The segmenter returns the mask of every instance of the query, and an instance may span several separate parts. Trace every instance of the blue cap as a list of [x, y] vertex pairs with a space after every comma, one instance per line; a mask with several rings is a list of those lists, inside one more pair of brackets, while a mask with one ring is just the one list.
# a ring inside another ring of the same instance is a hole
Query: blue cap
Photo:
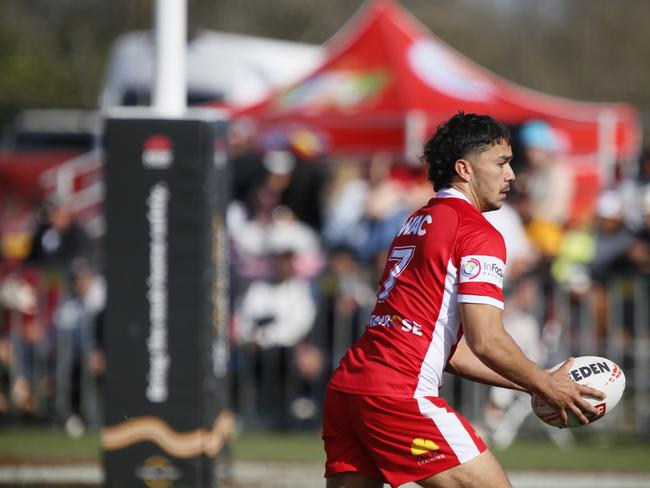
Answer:
[[523, 145], [527, 148], [533, 147], [546, 150], [552, 152], [557, 152], [559, 149], [559, 142], [553, 130], [549, 124], [540, 120], [533, 120], [524, 124], [520, 129], [519, 136]]

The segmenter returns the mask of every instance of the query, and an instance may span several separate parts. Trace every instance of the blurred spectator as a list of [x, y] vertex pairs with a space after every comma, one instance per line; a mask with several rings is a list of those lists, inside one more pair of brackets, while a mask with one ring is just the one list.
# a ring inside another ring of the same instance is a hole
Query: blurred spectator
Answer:
[[522, 219], [515, 209], [505, 201], [500, 209], [482, 214], [486, 219], [500, 232], [504, 239], [507, 253], [506, 282], [511, 281], [516, 281], [518, 277], [528, 272], [532, 269], [537, 266], [540, 257], [537, 249], [533, 247], [525, 231]]
[[571, 208], [574, 191], [573, 175], [567, 166], [558, 159], [561, 148], [561, 142], [552, 128], [545, 122], [538, 120], [534, 120], [522, 125], [519, 134], [525, 153], [528, 166], [527, 170], [530, 179], [528, 188], [528, 192], [532, 202], [534, 218], [555, 223], [561, 227], [566, 223], [571, 214]]
[[60, 272], [65, 272], [74, 258], [89, 255], [91, 250], [91, 242], [82, 228], [75, 220], [67, 204], [58, 197], [50, 197], [44, 201], [41, 211], [41, 219], [30, 240], [31, 246], [25, 260], [36, 267], [21, 267], [19, 262], [15, 261], [0, 285], [0, 298], [7, 310], [8, 324], [6, 330], [11, 340], [11, 402], [19, 411], [30, 414], [42, 414], [52, 393], [51, 373], [48, 369], [52, 348], [52, 319], [62, 293], [62, 283]]
[[623, 203], [625, 222], [631, 229], [636, 230], [644, 226], [644, 216], [642, 210], [642, 206], [638, 203], [643, 201], [646, 189], [650, 183], [650, 146], [645, 146], [641, 152], [639, 159], [638, 172], [623, 180], [619, 185], [618, 190], [621, 196]]
[[103, 375], [103, 365], [99, 364], [95, 356], [97, 349], [95, 341], [98, 318], [105, 308], [106, 294], [104, 279], [94, 271], [85, 259], [79, 258], [72, 263], [70, 268], [71, 290], [70, 296], [63, 300], [53, 315], [56, 334], [56, 380], [57, 412], [65, 418], [65, 428], [69, 435], [77, 437], [83, 434], [87, 419], [83, 407], [89, 408], [82, 396], [82, 391], [89, 392], [89, 384], [95, 375]]
[[559, 161], [558, 154], [561, 148], [561, 143], [554, 131], [545, 121], [533, 120], [523, 125], [518, 134], [524, 153], [526, 165], [519, 173], [515, 185], [517, 192], [514, 199], [514, 204], [523, 221], [530, 240], [542, 253], [544, 268], [550, 267], [550, 262], [557, 254], [561, 245], [564, 227], [570, 216], [574, 190], [573, 175], [566, 165]]
[[532, 201], [525, 186], [522, 177], [522, 182], [518, 186], [525, 190], [518, 194], [516, 201], [517, 210], [525, 224], [526, 233], [534, 247], [540, 251], [543, 261], [548, 265], [557, 255], [560, 249], [562, 242], [564, 229], [559, 224], [547, 219], [536, 217]]
[[593, 217], [586, 216], [581, 219], [571, 223], [565, 231], [558, 254], [551, 267], [551, 273], [554, 281], [569, 291], [581, 295], [587, 292], [591, 286], [590, 264], [594, 257], [596, 244], [595, 239]]
[[266, 177], [267, 171], [264, 166], [261, 155], [255, 150], [254, 143], [254, 127], [252, 122], [244, 120], [236, 120], [230, 127], [228, 135], [229, 152], [233, 174], [233, 198], [243, 203], [250, 208], [252, 196], [252, 191], [259, 186]]
[[385, 251], [389, 246], [410, 210], [408, 206], [403, 189], [391, 176], [391, 169], [393, 165], [393, 161], [389, 155], [384, 153], [376, 153], [370, 161], [368, 171], [368, 179], [369, 187], [364, 207], [364, 212], [361, 224], [362, 233], [356, 250], [360, 258], [364, 261], [370, 261], [379, 253]]
[[46, 396], [51, 395], [49, 372], [46, 367], [48, 360], [48, 350], [50, 346], [48, 338], [48, 330], [39, 317], [31, 314], [24, 314], [19, 321], [12, 323], [9, 331], [11, 348], [10, 352], [11, 362], [10, 368], [11, 378], [10, 393], [11, 403], [21, 414], [36, 415], [43, 412], [44, 403], [38, 403], [38, 398], [42, 392]]
[[592, 282], [591, 294], [594, 311], [595, 333], [600, 345], [606, 336], [609, 316], [608, 287], [618, 279], [628, 277], [635, 270], [629, 254], [635, 241], [634, 233], [626, 225], [624, 221], [623, 203], [619, 194], [613, 190], [606, 190], [600, 196], [597, 203], [595, 237], [595, 253], [590, 265]]
[[240, 343], [251, 343], [263, 349], [274, 347], [292, 347], [305, 338], [313, 326], [315, 314], [315, 304], [309, 281], [296, 275], [293, 266], [294, 253], [290, 251], [280, 251], [274, 256], [275, 276], [271, 282], [260, 280], [253, 281], [245, 293], [237, 310], [237, 336]]
[[320, 232], [322, 225], [322, 196], [325, 180], [325, 176], [316, 159], [308, 160], [294, 151], [284, 150], [286, 151], [271, 150], [264, 157], [264, 165], [269, 173], [266, 185], [279, 194], [280, 204], [289, 207], [300, 221], [310, 226], [315, 232]]
[[417, 170], [412, 171], [406, 186], [402, 191], [403, 191], [407, 207], [409, 211], [413, 211], [427, 204], [429, 200], [435, 196], [431, 183], [428, 179], [426, 171], [422, 168], [418, 168]]
[[29, 279], [29, 274], [20, 274], [18, 268], [10, 267], [6, 267], [7, 272], [0, 277], [0, 304], [5, 311], [14, 311], [21, 314], [34, 315], [37, 311], [37, 296], [35, 288]]
[[279, 204], [279, 197], [278, 193], [263, 183], [252, 195], [250, 213], [241, 202], [234, 201], [229, 205], [227, 215], [227, 226], [233, 245], [233, 261], [236, 274], [246, 279], [267, 277], [271, 276], [267, 235], [273, 223], [273, 213]]
[[626, 274], [633, 270], [628, 256], [628, 252], [634, 241], [634, 232], [625, 224], [623, 202], [620, 195], [615, 190], [606, 190], [598, 198], [596, 213], [595, 253], [590, 265], [592, 278], [603, 286], [615, 276]]
[[[309, 281], [296, 275], [294, 268], [294, 254], [290, 249], [276, 248], [273, 256], [274, 276], [273, 281], [254, 280], [244, 294], [235, 312], [235, 342], [244, 349], [241, 361], [251, 361], [255, 367], [255, 378], [259, 411], [264, 412], [270, 417], [265, 420], [275, 427], [286, 427], [290, 423], [289, 414], [302, 420], [316, 418], [316, 402], [310, 396], [316, 394], [314, 384], [322, 368], [322, 354], [318, 349], [302, 344], [313, 327], [316, 314], [316, 304]], [[292, 374], [295, 370], [299, 385], [291, 391]], [[275, 366], [271, 372], [267, 367], [270, 363]]]
[[271, 253], [276, 253], [278, 249], [290, 251], [294, 254], [293, 265], [295, 273], [300, 277], [313, 278], [322, 268], [324, 264], [324, 257], [322, 253], [318, 236], [309, 226], [298, 220], [289, 208], [282, 206], [275, 208], [273, 214], [273, 222], [267, 235], [267, 245]]
[[35, 345], [33, 341], [44, 337], [43, 328], [40, 321], [36, 319], [38, 308], [37, 294], [32, 274], [21, 273], [19, 268], [14, 263], [5, 267], [0, 278], [0, 306], [3, 313], [0, 328], [0, 413], [8, 411], [11, 404], [22, 412], [35, 413], [35, 406], [32, 383], [34, 379], [33, 359], [35, 355]]
[[323, 257], [320, 248], [320, 242], [315, 231], [298, 219], [288, 207], [278, 206], [279, 202], [278, 193], [268, 186], [264, 185], [257, 191], [253, 213], [250, 219], [234, 203], [229, 210], [228, 226], [233, 244], [233, 259], [235, 268], [238, 274], [245, 279], [270, 278], [273, 272], [272, 268], [273, 254], [279, 246], [285, 246], [294, 252], [298, 275], [313, 277], [321, 269]]
[[10, 262], [20, 261], [26, 258], [30, 252], [31, 244], [31, 232], [34, 226], [34, 222], [35, 214], [33, 206], [15, 193], [7, 190], [2, 197], [0, 216], [0, 247], [3, 259]]
[[335, 162], [330, 177], [325, 200], [323, 238], [325, 245], [330, 248], [335, 248], [339, 246], [346, 246], [355, 247], [360, 239], [361, 223], [364, 213], [364, 208], [368, 195], [369, 187], [368, 183], [362, 176], [362, 163], [354, 160], [341, 159]]
[[328, 355], [326, 364], [327, 368], [327, 377], [338, 365], [340, 359], [348, 347], [361, 336], [370, 309], [374, 304], [376, 298], [374, 289], [369, 285], [369, 279], [357, 257], [353, 248], [346, 246], [338, 246], [330, 251], [328, 265], [318, 280], [319, 303], [318, 314], [318, 326], [312, 334], [312, 340], [321, 345]]
[[291, 183], [295, 159], [289, 151], [269, 151], [264, 158], [264, 165], [268, 169], [268, 173], [251, 194], [249, 209], [244, 208], [239, 202], [233, 202], [228, 209], [228, 226], [234, 246], [235, 269], [244, 278], [268, 278], [272, 275], [271, 260], [273, 241], [284, 238], [290, 241], [296, 254], [302, 259], [306, 255], [317, 254], [320, 248], [317, 233], [303, 222], [301, 222], [290, 208], [282, 205], [282, 194]]
[[13, 262], [4, 267], [0, 280], [0, 304], [3, 312], [0, 330], [0, 340], [8, 349], [6, 354], [9, 384], [8, 383], [10, 402], [14, 408], [22, 414], [33, 415], [43, 413], [44, 403], [37, 400], [48, 396], [51, 392], [48, 377], [47, 363], [51, 345], [49, 322], [54, 303], [58, 300], [58, 292], [41, 286], [41, 276], [36, 269], [22, 269], [17, 262]]
[[88, 255], [90, 248], [90, 241], [84, 230], [75, 220], [71, 211], [63, 200], [57, 197], [50, 197], [44, 202], [42, 219], [32, 237], [32, 247], [27, 259], [31, 263], [47, 267], [65, 268], [73, 258]]
[[646, 276], [650, 275], [650, 182], [643, 187], [639, 193], [640, 200], [637, 204], [642, 217], [641, 225], [635, 232], [635, 237], [633, 242], [628, 251], [628, 257], [633, 264], [636, 270]]

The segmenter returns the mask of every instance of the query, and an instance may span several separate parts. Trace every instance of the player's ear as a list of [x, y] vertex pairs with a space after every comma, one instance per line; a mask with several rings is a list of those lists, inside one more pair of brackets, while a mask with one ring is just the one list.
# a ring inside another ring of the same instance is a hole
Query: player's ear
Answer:
[[469, 161], [465, 159], [458, 159], [455, 164], [455, 169], [457, 174], [463, 181], [467, 182], [471, 180], [472, 170], [471, 165]]

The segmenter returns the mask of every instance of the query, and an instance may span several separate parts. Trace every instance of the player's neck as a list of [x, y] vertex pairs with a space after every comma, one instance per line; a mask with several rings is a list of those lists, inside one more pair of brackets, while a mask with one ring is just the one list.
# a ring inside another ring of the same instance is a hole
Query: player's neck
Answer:
[[466, 183], [462, 182], [452, 183], [450, 188], [457, 190], [465, 196], [469, 202], [471, 204], [481, 212], [482, 212], [477, 195], [470, 186]]

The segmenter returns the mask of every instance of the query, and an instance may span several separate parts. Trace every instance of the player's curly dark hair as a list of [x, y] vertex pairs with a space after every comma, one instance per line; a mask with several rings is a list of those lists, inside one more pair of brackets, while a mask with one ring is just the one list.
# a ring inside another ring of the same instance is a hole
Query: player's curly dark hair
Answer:
[[510, 134], [508, 128], [489, 116], [473, 114], [466, 114], [461, 111], [439, 126], [434, 134], [425, 145], [421, 162], [428, 165], [428, 178], [433, 184], [435, 192], [450, 185], [455, 172], [455, 162], [473, 153], [480, 152], [500, 142], [504, 141], [510, 144]]

